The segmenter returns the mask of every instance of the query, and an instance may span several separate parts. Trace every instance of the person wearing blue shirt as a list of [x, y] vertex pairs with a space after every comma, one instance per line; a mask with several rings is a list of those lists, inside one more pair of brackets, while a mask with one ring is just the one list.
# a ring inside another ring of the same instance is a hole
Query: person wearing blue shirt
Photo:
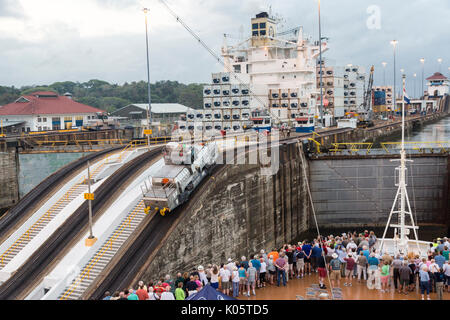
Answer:
[[440, 265], [439, 266], [439, 268], [443, 268], [443, 264], [444, 265], [446, 260], [444, 256], [443, 257], [441, 253], [439, 250], [438, 255], [436, 255], [434, 259], [435, 259], [436, 264]]
[[423, 301], [424, 299], [424, 292], [427, 291], [427, 300], [431, 300], [430, 297], [430, 278], [428, 272], [428, 268], [425, 266], [423, 266], [419, 272], [420, 282], [420, 287], [422, 298]]
[[259, 282], [260, 276], [260, 272], [261, 264], [259, 260], [257, 255], [256, 255], [253, 257], [255, 258], [250, 261], [252, 265], [256, 270], [257, 271], [256, 278], [256, 284], [258, 288], [260, 284]]
[[257, 256], [255, 254], [254, 259], [251, 260], [251, 262], [254, 268], [255, 267], [259, 273], [261, 266], [261, 265], [260, 261], [259, 261]]
[[378, 270], [379, 260], [376, 258], [374, 253], [371, 253], [368, 260], [368, 266], [369, 264], [368, 271], [368, 275], [367, 286], [369, 290], [374, 289], [375, 285], [376, 273]]
[[321, 257], [322, 253], [322, 249], [320, 248], [318, 243], [314, 245], [311, 250], [311, 260], [313, 272], [316, 272], [316, 270], [318, 266], [318, 259]]
[[379, 264], [379, 259], [377, 259], [373, 254], [369, 257], [368, 262], [370, 270], [371, 269], [377, 269], [377, 268]]
[[240, 265], [242, 265], [245, 269], [246, 270], [248, 269], [249, 265], [248, 266], [248, 261], [247, 261], [245, 256], [244, 255], [241, 259], [241, 261]]
[[340, 273], [341, 271], [341, 277], [344, 278], [345, 278], [345, 273], [346, 263], [345, 259], [347, 256], [347, 254], [343, 246], [339, 246], [336, 252], [338, 254], [338, 258], [341, 263], [341, 268]]
[[302, 249], [305, 255], [305, 260], [304, 258], [305, 266], [305, 275], [308, 271], [309, 275], [311, 275], [311, 256], [310, 258], [311, 250], [311, 246], [307, 241], [302, 247]]
[[367, 247], [364, 247], [363, 249], [363, 253], [366, 257], [367, 260], [369, 260], [370, 254], [370, 252]]

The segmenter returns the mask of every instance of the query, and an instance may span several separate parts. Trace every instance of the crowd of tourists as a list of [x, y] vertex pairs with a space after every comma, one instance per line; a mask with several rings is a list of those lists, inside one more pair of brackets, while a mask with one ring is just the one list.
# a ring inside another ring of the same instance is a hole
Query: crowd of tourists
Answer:
[[294, 245], [285, 245], [280, 249], [274, 249], [269, 252], [262, 250], [248, 259], [244, 255], [237, 262], [230, 258], [226, 263], [201, 265], [188, 272], [178, 273], [175, 278], [168, 275], [157, 281], [145, 284], [141, 280], [137, 287], [113, 293], [106, 292], [103, 300], [183, 300], [192, 295], [196, 294], [207, 284], [227, 295], [237, 298], [255, 296], [258, 288], [269, 286], [287, 286], [290, 279], [300, 279], [317, 274], [320, 288], [325, 290], [330, 284], [333, 288], [342, 286], [351, 287], [355, 281], [364, 282], [368, 290], [378, 290], [382, 293], [396, 291], [405, 295], [420, 288], [421, 298], [430, 300], [430, 293], [435, 291], [437, 299], [442, 299], [445, 291], [450, 292], [450, 276], [449, 253], [450, 244], [448, 238], [433, 240], [427, 253], [427, 258], [422, 258], [412, 253], [393, 256], [386, 254], [380, 255], [374, 247], [378, 240], [374, 233], [366, 230], [362, 233], [344, 233], [339, 236], [318, 237], [312, 241], [305, 240]]

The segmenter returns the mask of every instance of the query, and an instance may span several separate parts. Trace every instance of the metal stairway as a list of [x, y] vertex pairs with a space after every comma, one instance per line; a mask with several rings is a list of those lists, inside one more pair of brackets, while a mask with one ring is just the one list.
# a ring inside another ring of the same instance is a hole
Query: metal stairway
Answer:
[[122, 246], [146, 216], [144, 212], [145, 206], [142, 199], [123, 219], [119, 225], [102, 245], [74, 279], [71, 284], [67, 286], [58, 298], [60, 300], [76, 300], [80, 298], [85, 291], [110, 262]]

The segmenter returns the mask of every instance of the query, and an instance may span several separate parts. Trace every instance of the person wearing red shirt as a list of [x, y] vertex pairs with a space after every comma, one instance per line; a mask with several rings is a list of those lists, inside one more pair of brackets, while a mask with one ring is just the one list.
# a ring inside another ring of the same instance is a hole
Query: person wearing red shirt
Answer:
[[346, 269], [345, 271], [346, 281], [344, 284], [344, 286], [352, 286], [352, 275], [355, 263], [355, 261], [352, 254], [350, 253], [347, 255], [349, 256], [343, 259], [346, 261]]
[[138, 290], [135, 291], [137, 292], [135, 292], [139, 299], [140, 300], [148, 300], [149, 298], [149, 296], [147, 290], [145, 290], [143, 285], [141, 286], [139, 286]]
[[152, 288], [154, 289], [154, 293], [158, 294], [159, 298], [164, 291], [165, 291], [165, 287], [163, 287], [161, 281], [158, 281], [157, 285], [156, 285]]

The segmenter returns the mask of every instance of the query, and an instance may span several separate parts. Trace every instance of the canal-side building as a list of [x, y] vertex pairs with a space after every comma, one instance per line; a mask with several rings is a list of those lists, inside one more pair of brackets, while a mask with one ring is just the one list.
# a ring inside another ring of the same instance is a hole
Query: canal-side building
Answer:
[[428, 82], [428, 95], [431, 97], [443, 97], [444, 95], [448, 95], [450, 92], [450, 84], [449, 79], [439, 72], [436, 72], [430, 77], [426, 79]]
[[[181, 104], [175, 103], [152, 103], [151, 107], [152, 125], [171, 125], [180, 120], [186, 120], [186, 114], [196, 111], [195, 110]], [[148, 104], [141, 104], [137, 103], [135, 104], [131, 104], [115, 111], [111, 115], [115, 117], [119, 117], [122, 125], [126, 124], [136, 126], [143, 126], [147, 125], [147, 114]]]
[[39, 91], [30, 94], [22, 96], [12, 103], [0, 107], [0, 119], [6, 123], [13, 123], [11, 122], [24, 123], [21, 127], [22, 132], [50, 131], [51, 130], [71, 129], [75, 127], [82, 127], [88, 123], [91, 119], [97, 119], [98, 115], [104, 113], [103, 110], [79, 103], [73, 100], [71, 95], [67, 93], [63, 97], [54, 92], [49, 92]]

